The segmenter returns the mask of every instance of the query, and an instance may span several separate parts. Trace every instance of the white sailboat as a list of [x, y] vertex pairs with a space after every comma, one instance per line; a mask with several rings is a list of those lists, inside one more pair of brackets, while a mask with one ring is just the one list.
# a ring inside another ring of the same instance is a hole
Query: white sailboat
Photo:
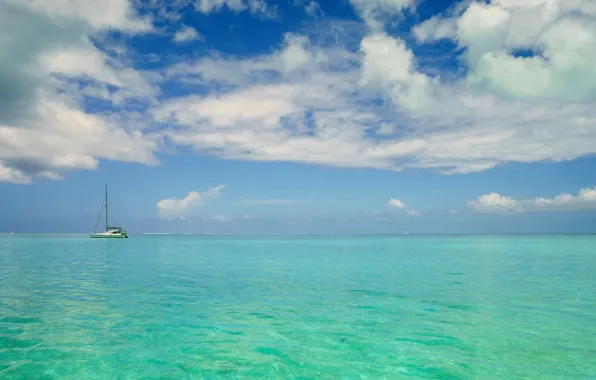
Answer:
[[99, 218], [101, 218], [101, 213], [104, 207], [102, 206], [96, 227], [95, 232], [90, 235], [91, 238], [129, 238], [128, 233], [120, 227], [110, 227], [108, 223], [108, 201], [107, 184], [105, 190], [105, 202], [104, 200], [105, 206], [105, 232], [97, 232], [97, 228], [99, 225]]

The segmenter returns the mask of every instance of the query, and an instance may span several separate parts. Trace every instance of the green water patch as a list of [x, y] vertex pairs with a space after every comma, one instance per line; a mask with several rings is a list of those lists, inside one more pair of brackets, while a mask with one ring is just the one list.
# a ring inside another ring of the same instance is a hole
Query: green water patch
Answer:
[[392, 292], [378, 291], [362, 289], [351, 289], [346, 292], [357, 295], [361, 295], [370, 297], [387, 298], [393, 298], [402, 299], [409, 298], [409, 297], [402, 294], [394, 293]]
[[259, 319], [266, 319], [264, 320], [270, 319], [274, 319], [275, 317], [275, 316], [262, 313], [254, 312], [252, 313], [248, 313], [247, 315], [255, 317]]
[[443, 366], [437, 366], [421, 364], [418, 365], [414, 364], [409, 364], [402, 367], [403, 370], [402, 375], [419, 378], [449, 380], [464, 380], [469, 379], [464, 368], [447, 368]]
[[10, 337], [4, 336], [0, 336], [0, 350], [5, 349], [22, 349], [27, 348], [34, 347], [38, 345], [44, 341], [40, 339], [18, 339]]
[[420, 302], [424, 304], [430, 305], [436, 307], [458, 310], [471, 311], [478, 310], [478, 308], [473, 305], [469, 303], [458, 303], [436, 300], [421, 300]]
[[371, 310], [382, 310], [382, 308], [381, 306], [373, 305], [349, 305], [348, 308], [358, 309]]
[[457, 338], [453, 337], [428, 334], [414, 334], [420, 337], [416, 338], [411, 338], [407, 337], [394, 339], [394, 341], [401, 343], [406, 343], [415, 345], [419, 345], [429, 347], [442, 346], [448, 348], [454, 348], [463, 351], [468, 352], [472, 352], [473, 348], [466, 344], [461, 340]]
[[41, 318], [33, 317], [0, 317], [0, 323], [15, 324], [40, 324], [44, 322]]

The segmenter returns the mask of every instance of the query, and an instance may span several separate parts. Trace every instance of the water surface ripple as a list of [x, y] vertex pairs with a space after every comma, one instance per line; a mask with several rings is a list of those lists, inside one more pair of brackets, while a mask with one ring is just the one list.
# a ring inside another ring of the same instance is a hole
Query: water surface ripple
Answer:
[[125, 241], [90, 239], [85, 236], [0, 236], [0, 379], [577, 379], [596, 379], [596, 237], [584, 236], [494, 237], [324, 237], [174, 236], [135, 236]]

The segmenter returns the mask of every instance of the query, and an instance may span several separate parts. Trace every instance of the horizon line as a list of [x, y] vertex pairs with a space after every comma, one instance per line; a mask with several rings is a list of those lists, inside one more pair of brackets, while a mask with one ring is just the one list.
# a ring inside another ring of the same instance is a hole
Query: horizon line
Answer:
[[[258, 233], [246, 232], [223, 233], [215, 232], [198, 232], [194, 233], [180, 232], [135, 232], [128, 235], [208, 235], [251, 235], [255, 236], [282, 235], [302, 236], [306, 235], [315, 236], [527, 236], [550, 235], [596, 235], [596, 232], [535, 232], [527, 233], [523, 232], [499, 233], [416, 233], [329, 233], [283, 232], [279, 233], [271, 232]], [[46, 232], [45, 232], [0, 232], [0, 236], [5, 236], [26, 235], [30, 236], [34, 235], [51, 236], [77, 236], [90, 235], [91, 233]]]

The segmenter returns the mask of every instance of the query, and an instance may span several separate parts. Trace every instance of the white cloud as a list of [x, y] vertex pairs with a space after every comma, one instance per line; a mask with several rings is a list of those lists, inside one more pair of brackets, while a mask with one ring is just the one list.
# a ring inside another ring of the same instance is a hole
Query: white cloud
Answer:
[[199, 12], [207, 14], [220, 11], [224, 8], [227, 8], [231, 11], [236, 12], [249, 11], [254, 14], [262, 14], [268, 16], [272, 16], [275, 14], [275, 10], [268, 6], [264, 0], [199, 0], [195, 2], [195, 7]]
[[314, 62], [316, 59], [315, 54], [308, 50], [310, 42], [307, 37], [289, 34], [285, 34], [285, 46], [281, 51], [279, 56], [283, 65], [284, 73], [290, 73], [307, 66]]
[[50, 180], [63, 180], [61, 179], [65, 178], [60, 175], [51, 171], [42, 171], [38, 173], [37, 174], [38, 177]]
[[12, 121], [30, 117], [28, 113], [35, 105], [41, 91], [52, 91], [56, 89], [57, 84], [64, 84], [60, 78], [48, 74], [73, 76], [83, 75], [119, 86], [138, 82], [138, 78], [133, 78], [135, 71], [123, 67], [115, 68], [116, 59], [108, 60], [107, 56], [89, 42], [89, 37], [115, 29], [131, 33], [139, 29], [146, 30], [150, 25], [147, 20], [142, 23], [148, 27], [140, 28], [129, 1], [125, 0], [111, 0], [107, 3], [82, 0], [73, 5], [71, 1], [59, 0], [50, 2], [38, 0], [33, 0], [22, 2], [7, 0], [0, 3], [0, 35], [4, 36], [0, 41], [0, 53], [3, 58], [3, 66], [0, 72], [0, 122], [8, 120]]
[[463, 0], [454, 3], [440, 14], [435, 15], [412, 28], [412, 33], [420, 43], [432, 42], [443, 39], [457, 39], [457, 23], [458, 19], [468, 7], [477, 1], [473, 0]]
[[152, 27], [149, 19], [141, 17], [136, 14], [131, 1], [127, 0], [104, 0], [99, 2], [94, 0], [55, 0], [51, 1], [43, 0], [3, 0], [4, 6], [19, 8], [33, 11], [39, 14], [43, 14], [57, 22], [68, 21], [75, 21], [84, 23], [96, 29], [116, 29], [137, 32], [150, 30]]
[[495, 193], [488, 194], [481, 196], [478, 200], [468, 202], [468, 207], [475, 212], [482, 213], [505, 212], [526, 212], [549, 211], [566, 211], [589, 210], [596, 210], [596, 187], [581, 189], [576, 196], [567, 193], [558, 195], [552, 198], [545, 198], [541, 197], [532, 199], [527, 199], [517, 200]]
[[97, 169], [99, 159], [105, 159], [152, 164], [158, 162], [152, 153], [157, 143], [145, 137], [138, 132], [127, 132], [119, 126], [104, 119], [99, 116], [86, 114], [79, 109], [54, 99], [45, 98], [39, 101], [36, 111], [36, 118], [29, 122], [23, 122], [20, 126], [0, 125], [0, 159], [4, 167], [8, 166], [13, 175], [0, 177], [11, 182], [30, 182], [33, 176], [56, 179], [60, 176], [54, 171], [62, 171], [78, 169]]
[[468, 202], [468, 206], [472, 209], [477, 212], [515, 211], [517, 206], [517, 201], [509, 197], [503, 196], [497, 193], [489, 193], [491, 194], [486, 194], [479, 197], [478, 200]]
[[9, 182], [19, 184], [26, 184], [31, 183], [31, 178], [26, 175], [22, 172], [13, 168], [5, 167], [2, 161], [0, 161], [0, 182]]
[[183, 62], [170, 67], [164, 72], [164, 77], [173, 80], [181, 81], [185, 83], [208, 85], [218, 83], [227, 86], [242, 87], [258, 84], [268, 84], [272, 82], [272, 76], [277, 79], [273, 74], [281, 74], [286, 79], [293, 78], [292, 74], [302, 74], [306, 71], [311, 71], [326, 64], [329, 59], [337, 60], [350, 57], [337, 57], [337, 55], [344, 54], [344, 50], [338, 49], [328, 52], [311, 45], [308, 37], [290, 33], [286, 33], [279, 50], [267, 55], [258, 56], [248, 59], [227, 59], [218, 55], [204, 57], [194, 62]]
[[225, 185], [219, 185], [219, 186], [211, 188], [203, 192], [194, 192], [196, 191], [189, 192], [185, 198], [176, 198], [164, 199], [158, 202], [157, 206], [160, 217], [164, 219], [183, 219], [197, 207], [203, 204], [207, 201], [221, 196], [221, 192], [225, 189]]
[[416, 0], [349, 0], [350, 2], [361, 17], [373, 31], [377, 32], [381, 31], [385, 23], [391, 19], [395, 20], [395, 16], [400, 14], [405, 10], [409, 8], [414, 9], [416, 4]]
[[408, 216], [419, 216], [420, 212], [408, 208], [408, 206], [400, 200], [399, 199], [391, 198], [388, 202], [388, 206], [392, 208], [398, 209], [403, 211], [404, 214]]
[[323, 16], [323, 12], [318, 2], [311, 0], [309, 3], [304, 6], [305, 12], [312, 17], [316, 17]]
[[[175, 98], [152, 111], [158, 121], [183, 126], [180, 130], [164, 132], [175, 144], [192, 147], [198, 152], [216, 155], [224, 158], [260, 161], [289, 161], [345, 167], [361, 167], [395, 170], [418, 168], [435, 170], [445, 174], [459, 174], [483, 171], [508, 162], [565, 161], [596, 152], [596, 118], [596, 109], [586, 104], [562, 103], [522, 103], [475, 91], [464, 83], [443, 83], [420, 72], [414, 54], [402, 41], [380, 33], [366, 37], [361, 44], [361, 55], [333, 45], [316, 46], [304, 36], [288, 36], [280, 50], [265, 56], [243, 59], [217, 57], [176, 65], [167, 71], [169, 77], [211, 89], [206, 95]], [[281, 57], [288, 56], [289, 46], [299, 47], [303, 52], [292, 66]], [[392, 101], [395, 106], [375, 105], [379, 96]], [[212, 90], [214, 84], [223, 90]]]
[[590, 202], [595, 202], [596, 200], [596, 187], [594, 188], [589, 188], [581, 189], [577, 197], [583, 201]]
[[388, 205], [389, 206], [393, 208], [403, 209], [407, 207], [406, 206], [401, 200], [392, 198], [392, 199], [389, 200]]
[[419, 42], [430, 42], [445, 39], [455, 38], [457, 35], [457, 18], [443, 18], [439, 16], [433, 16], [433, 17], [418, 25], [413, 28], [412, 32]]
[[389, 123], [382, 123], [377, 130], [376, 133], [380, 135], [390, 135], [394, 134], [397, 130], [397, 128], [393, 125]]
[[[128, 33], [151, 30], [151, 21], [139, 15], [131, 1], [111, 0], [107, 6], [82, 3], [69, 7], [66, 0], [51, 2], [33, 0], [24, 3], [11, 0], [0, 3], [0, 36], [0, 52], [4, 58], [0, 78], [0, 180], [24, 183], [37, 178], [57, 179], [71, 169], [96, 169], [102, 159], [156, 164], [155, 151], [190, 147], [197, 152], [229, 159], [261, 161], [286, 161], [343, 167], [395, 170], [418, 168], [449, 174], [478, 172], [511, 162], [565, 161], [596, 153], [596, 91], [595, 6], [579, 0], [495, 0], [491, 4], [469, 3], [412, 29], [421, 41], [452, 37], [465, 52], [461, 58], [467, 70], [453, 80], [438, 68], [432, 76], [425, 56], [417, 56], [404, 40], [382, 33], [385, 22], [414, 7], [412, 2], [395, 0], [351, 1], [368, 24], [370, 33], [360, 40], [364, 28], [335, 22], [321, 22], [314, 33], [287, 34], [272, 53], [249, 57], [233, 57], [214, 52], [195, 61], [185, 60], [157, 73], [133, 69], [130, 47], [109, 45], [104, 31], [114, 29]], [[195, 2], [198, 10], [207, 14], [222, 9], [260, 13], [272, 10], [263, 1], [213, 0]], [[531, 49], [541, 54], [524, 58], [515, 54], [516, 49]], [[111, 102], [109, 107], [88, 107], [88, 99]], [[159, 93], [178, 86], [187, 96]]]
[[50, 2], [38, 0], [20, 1], [7, 0], [0, 3], [0, 47], [3, 63], [0, 72], [0, 159], [2, 165], [0, 181], [27, 183], [36, 178], [59, 180], [62, 172], [77, 169], [96, 169], [100, 158], [150, 164], [157, 163], [153, 153], [157, 146], [156, 139], [140, 132], [123, 121], [133, 116], [123, 112], [122, 116], [107, 110], [99, 114], [90, 114], [84, 111], [84, 96], [92, 96], [121, 104], [125, 99], [138, 98], [149, 99], [155, 91], [141, 75], [116, 56], [110, 56], [90, 42], [92, 37], [103, 36], [105, 31], [114, 30], [127, 33], [148, 32], [152, 27], [149, 18], [136, 15], [131, 2], [124, 0], [111, 0], [104, 2], [59, 0]]
[[416, 71], [414, 54], [408, 49], [403, 41], [382, 34], [365, 37], [360, 45], [364, 55], [362, 66], [362, 74], [361, 85], [372, 86], [388, 91], [398, 107], [413, 110], [417, 110], [430, 104], [429, 100], [431, 96], [431, 82], [430, 78]]
[[508, 11], [500, 7], [487, 4], [473, 3], [463, 14], [457, 23], [459, 41], [469, 49], [467, 53], [472, 61], [478, 60], [484, 53], [497, 50], [501, 48], [505, 42], [505, 34], [507, 30], [507, 26], [511, 16]]
[[54, 74], [77, 78], [89, 79], [118, 87], [122, 89], [129, 90], [136, 94], [151, 95], [154, 91], [152, 87], [135, 69], [124, 67], [116, 67], [117, 63], [108, 57], [105, 53], [100, 51], [88, 42], [72, 48], [56, 50], [49, 52], [39, 57], [40, 66], [45, 69], [47, 74]]
[[[416, 27], [414, 31], [419, 40], [426, 41], [444, 38], [454, 38], [466, 51], [466, 61], [471, 70], [467, 82], [479, 91], [517, 100], [579, 102], [596, 100], [596, 48], [596, 8], [587, 1], [577, 0], [566, 1], [560, 0], [494, 0], [487, 4], [471, 3], [460, 17], [435, 17]], [[515, 56], [516, 49], [526, 49], [537, 53], [530, 56]]]
[[175, 101], [167, 104], [155, 115], [160, 118], [169, 116], [174, 120], [183, 125], [203, 120], [208, 124], [204, 127], [211, 125], [222, 127], [242, 122], [265, 121], [265, 125], [275, 126], [282, 117], [297, 110], [294, 103], [290, 100], [284, 98], [287, 92], [292, 90], [299, 91], [299, 88], [288, 88], [289, 86], [280, 85], [279, 87], [268, 86], [258, 87], [234, 94], [224, 95], [220, 97], [200, 98], [188, 98], [183, 101]]
[[178, 43], [184, 43], [197, 40], [201, 41], [203, 40], [203, 36], [197, 32], [197, 30], [191, 27], [184, 25], [175, 33], [174, 37], [174, 41]]

